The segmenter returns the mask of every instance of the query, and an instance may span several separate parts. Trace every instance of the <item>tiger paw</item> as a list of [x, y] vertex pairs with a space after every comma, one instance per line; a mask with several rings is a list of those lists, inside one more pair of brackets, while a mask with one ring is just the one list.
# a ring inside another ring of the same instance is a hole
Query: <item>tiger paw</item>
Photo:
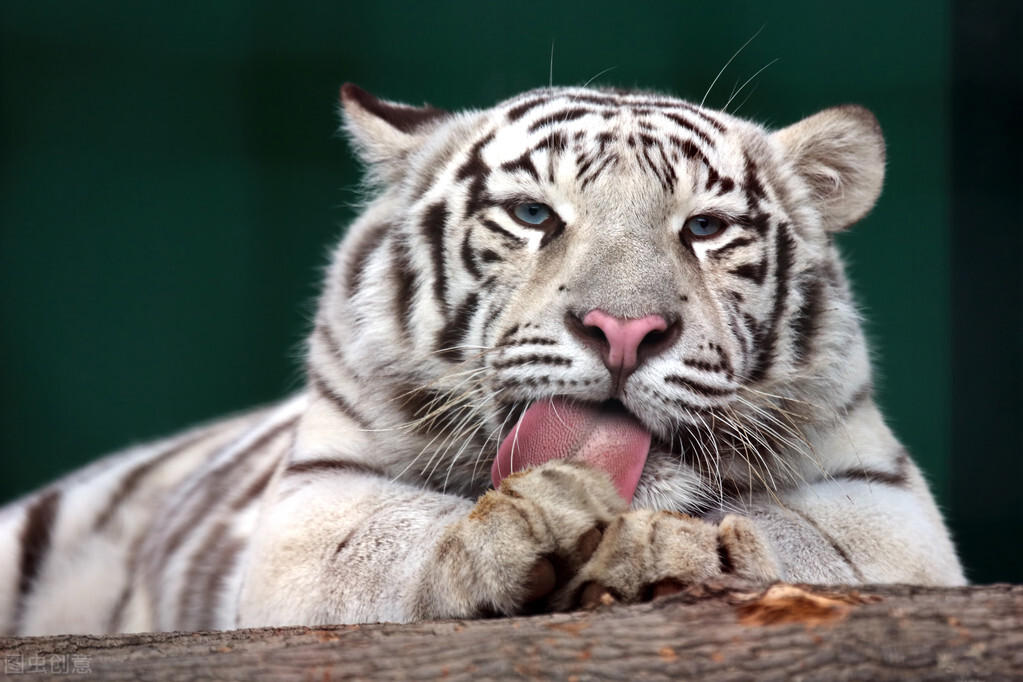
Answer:
[[471, 617], [490, 613], [512, 614], [530, 610], [545, 610], [547, 597], [579, 571], [595, 552], [605, 527], [624, 511], [625, 503], [606, 473], [578, 462], [556, 460], [504, 477], [498, 489], [483, 494], [469, 515], [448, 528], [438, 544], [418, 589], [417, 618]]
[[606, 527], [591, 558], [567, 584], [553, 597], [552, 602], [558, 609], [589, 608], [614, 601], [629, 603], [648, 600], [677, 592], [685, 587], [727, 573], [748, 579], [767, 582], [778, 579], [780, 567], [773, 550], [751, 519], [730, 513], [718, 525], [676, 512], [643, 510], [625, 512]]

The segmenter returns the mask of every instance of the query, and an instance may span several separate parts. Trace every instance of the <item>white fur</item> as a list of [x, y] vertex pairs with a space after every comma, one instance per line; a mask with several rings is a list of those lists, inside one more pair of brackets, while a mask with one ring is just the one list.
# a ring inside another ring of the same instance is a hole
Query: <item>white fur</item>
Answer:
[[[617, 94], [572, 88], [528, 92], [489, 110], [452, 115], [385, 102], [347, 86], [343, 93], [346, 128], [366, 165], [372, 195], [333, 256], [308, 348], [309, 390], [280, 405], [105, 461], [58, 484], [57, 519], [45, 524], [35, 495], [0, 513], [0, 535], [12, 550], [0, 554], [0, 633], [201, 628], [467, 617], [533, 608], [572, 608], [601, 590], [627, 601], [728, 571], [757, 580], [963, 584], [963, 572], [924, 479], [891, 433], [871, 399], [870, 355], [831, 234], [862, 218], [877, 200], [884, 174], [884, 144], [874, 117], [859, 107], [833, 108], [774, 133], [750, 122], [649, 93]], [[504, 479], [500, 490], [488, 490], [491, 458], [527, 404], [555, 396], [596, 403], [616, 399], [651, 431], [655, 442], [629, 510], [602, 472], [559, 460]], [[670, 343], [652, 353], [620, 386], [570, 321], [598, 308], [608, 315], [634, 319], [655, 313], [680, 322]], [[516, 222], [507, 208], [519, 202], [545, 203], [561, 217], [560, 233], [547, 233]], [[20, 590], [22, 536], [33, 513], [44, 553], [29, 591]], [[686, 233], [689, 218], [704, 214], [723, 217], [724, 230], [700, 241]], [[106, 523], [100, 521], [112, 498], [121, 500]]]

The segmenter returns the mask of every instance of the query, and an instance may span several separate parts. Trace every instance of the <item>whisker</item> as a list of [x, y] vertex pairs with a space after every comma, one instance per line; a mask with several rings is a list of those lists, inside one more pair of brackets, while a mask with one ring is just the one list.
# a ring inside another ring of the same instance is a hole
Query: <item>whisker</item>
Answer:
[[735, 108], [732, 113], [737, 114], [742, 108], [750, 98], [757, 88], [759, 84], [754, 84], [742, 101]]
[[[480, 461], [485, 457], [492, 442], [496, 444], [505, 431], [508, 421], [513, 415], [510, 411], [502, 421], [501, 425], [491, 430], [491, 432], [484, 441], [475, 459], [472, 472], [473, 481], [479, 476], [478, 471]], [[500, 389], [493, 396], [495, 399], [501, 391]]]
[[739, 87], [730, 97], [722, 108], [722, 111], [727, 111], [728, 107], [737, 95], [742, 92], [743, 89], [761, 73], [780, 59], [781, 58], [776, 58], [770, 62], [756, 72]]
[[714, 454], [711, 456], [709, 449], [700, 438], [699, 442], [700, 449], [706, 453], [706, 459], [714, 464], [714, 475], [712, 481], [716, 479], [718, 490], [718, 499], [724, 501], [724, 478], [721, 469], [721, 459], [720, 452], [718, 448], [717, 440], [714, 436], [713, 431], [707, 423], [703, 415], [697, 415], [703, 423], [707, 431], [709, 440], [714, 449]]
[[582, 87], [587, 87], [595, 80], [601, 76], [614, 69], [618, 68], [617, 64], [616, 66], [612, 66], [605, 69], [601, 71], [589, 79]]
[[702, 99], [699, 106], [703, 107], [707, 98], [715, 85], [721, 76], [734, 59], [763, 31], [766, 26], [766, 23], [759, 28], [753, 36], [746, 41], [729, 59], [719, 71], [711, 83]]
[[[474, 414], [467, 414], [455, 430], [459, 437], [458, 438], [462, 443], [461, 447], [455, 452], [453, 456], [447, 456], [448, 450], [445, 451], [445, 455], [449, 462], [448, 468], [442, 486], [442, 492], [446, 492], [448, 484], [451, 474], [462, 455], [472, 442], [477, 434], [484, 428], [483, 422], [477, 419], [478, 415]], [[463, 430], [466, 423], [474, 419], [477, 425], [468, 432]]]

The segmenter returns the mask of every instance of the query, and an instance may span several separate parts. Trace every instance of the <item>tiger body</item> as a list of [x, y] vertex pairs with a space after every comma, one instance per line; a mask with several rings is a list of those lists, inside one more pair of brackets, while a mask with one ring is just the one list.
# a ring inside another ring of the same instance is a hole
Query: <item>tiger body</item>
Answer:
[[[533, 90], [489, 109], [458, 114], [385, 102], [349, 85], [341, 93], [349, 133], [367, 166], [372, 196], [334, 253], [308, 345], [306, 390], [286, 401], [107, 458], [0, 511], [0, 634], [133, 631], [412, 620], [572, 608], [606, 595], [632, 602], [728, 572], [763, 582], [963, 584], [963, 573], [940, 515], [918, 469], [885, 424], [872, 398], [869, 352], [832, 235], [865, 216], [881, 191], [885, 148], [874, 117], [859, 107], [832, 108], [776, 133], [730, 115], [657, 94], [569, 88]], [[515, 448], [531, 438], [528, 423], [541, 423], [566, 450], [536, 444], [531, 455]], [[605, 449], [593, 462], [576, 455], [594, 441]]]

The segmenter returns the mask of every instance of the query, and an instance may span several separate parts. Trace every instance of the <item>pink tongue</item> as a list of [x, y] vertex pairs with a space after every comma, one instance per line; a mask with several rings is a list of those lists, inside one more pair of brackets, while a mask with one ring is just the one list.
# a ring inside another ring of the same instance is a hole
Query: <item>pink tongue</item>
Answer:
[[630, 504], [649, 452], [651, 434], [640, 422], [620, 408], [576, 403], [557, 398], [537, 402], [530, 406], [500, 447], [492, 468], [492, 478], [495, 488], [499, 486], [501, 479], [516, 471], [521, 471], [553, 459], [567, 459], [586, 462], [606, 472], [614, 483], [623, 499]]

